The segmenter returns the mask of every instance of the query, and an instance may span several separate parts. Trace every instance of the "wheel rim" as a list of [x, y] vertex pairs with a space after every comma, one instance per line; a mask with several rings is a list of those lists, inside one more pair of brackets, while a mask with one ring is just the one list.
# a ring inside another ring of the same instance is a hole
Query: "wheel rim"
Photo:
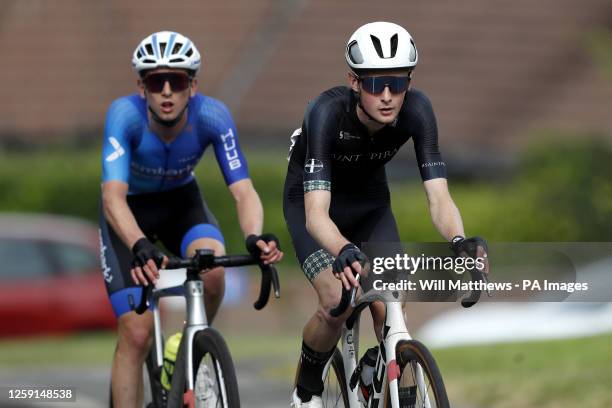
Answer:
[[211, 354], [206, 354], [199, 363], [194, 381], [195, 408], [222, 408], [227, 407], [227, 397], [224, 383], [222, 370], [220, 365], [217, 360], [213, 358]]

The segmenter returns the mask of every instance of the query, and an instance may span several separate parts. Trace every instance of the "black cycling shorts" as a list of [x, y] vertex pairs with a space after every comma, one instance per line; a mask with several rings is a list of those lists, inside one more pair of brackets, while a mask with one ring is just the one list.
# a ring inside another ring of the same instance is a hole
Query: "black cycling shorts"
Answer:
[[[127, 195], [127, 202], [139, 226], [149, 240], [153, 242], [161, 242], [171, 255], [185, 257], [188, 245], [198, 238], [213, 238], [224, 244], [224, 238], [220, 231], [217, 221], [206, 205], [195, 180], [185, 185], [169, 191], [131, 195]], [[117, 317], [131, 310], [130, 303], [139, 305], [142, 289], [132, 281], [130, 272], [133, 256], [131, 249], [127, 247], [107, 222], [100, 205], [100, 248], [103, 275], [112, 306]]]
[[[343, 236], [359, 247], [366, 242], [392, 242], [395, 249], [400, 240], [396, 222], [391, 210], [391, 204], [386, 200], [371, 200], [358, 195], [332, 195], [329, 213], [331, 218], [339, 229]], [[335, 258], [318, 244], [310, 235], [306, 228], [305, 208], [303, 198], [295, 198], [285, 193], [284, 206], [284, 215], [292, 240], [298, 260], [306, 277], [312, 282], [320, 272], [331, 266]]]

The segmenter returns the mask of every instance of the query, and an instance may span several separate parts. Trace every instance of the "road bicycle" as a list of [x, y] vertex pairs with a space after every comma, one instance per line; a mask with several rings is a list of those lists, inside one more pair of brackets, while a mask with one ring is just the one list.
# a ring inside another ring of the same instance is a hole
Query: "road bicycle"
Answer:
[[[166, 269], [186, 268], [186, 279], [183, 285], [156, 289], [151, 284], [146, 287], [140, 305], [130, 305], [140, 315], [150, 308], [154, 317], [154, 342], [146, 359], [152, 402], [148, 403], [147, 408], [172, 408], [177, 407], [202, 408], [240, 408], [239, 394], [234, 365], [228, 348], [220, 333], [208, 325], [205, 308], [204, 295], [204, 284], [200, 277], [201, 271], [206, 271], [216, 267], [233, 267], [251, 265], [259, 265], [262, 274], [260, 291], [258, 299], [254, 304], [255, 309], [260, 310], [267, 304], [272, 288], [276, 299], [280, 297], [280, 288], [277, 270], [271, 265], [263, 265], [259, 259], [249, 255], [235, 255], [215, 256], [212, 250], [198, 250], [192, 259], [170, 258]], [[186, 317], [181, 340], [177, 353], [169, 392], [162, 386], [161, 375], [163, 367], [164, 345], [159, 307], [159, 299], [173, 296], [183, 296], [186, 300]]]
[[[449, 408], [450, 406], [444, 383], [439, 369], [432, 355], [423, 343], [411, 338], [406, 325], [402, 309], [401, 294], [397, 291], [390, 293], [394, 301], [388, 298], [384, 301], [386, 308], [386, 315], [383, 327], [382, 339], [378, 347], [378, 352], [372, 378], [372, 385], [366, 406], [370, 408], [380, 407], [403, 408]], [[360, 401], [358, 392], [360, 371], [358, 360], [359, 352], [359, 322], [361, 312], [375, 300], [362, 301], [355, 305], [357, 288], [347, 290], [343, 288], [340, 304], [329, 312], [334, 318], [342, 315], [350, 305], [355, 308], [343, 326], [340, 349], [336, 348], [322, 375], [325, 386], [322, 398], [325, 407], [363, 408], [364, 404]], [[463, 307], [471, 307], [479, 300], [481, 292], [475, 289], [460, 301]], [[487, 281], [485, 274], [479, 271], [471, 271], [472, 280]]]

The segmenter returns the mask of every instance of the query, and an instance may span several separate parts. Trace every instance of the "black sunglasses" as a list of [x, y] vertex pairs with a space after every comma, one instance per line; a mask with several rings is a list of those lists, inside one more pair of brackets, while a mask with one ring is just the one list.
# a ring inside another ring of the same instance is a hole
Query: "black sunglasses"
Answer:
[[407, 76], [367, 76], [358, 78], [362, 84], [362, 89], [371, 94], [379, 94], [383, 92], [387, 86], [392, 94], [398, 94], [407, 90], [410, 79], [411, 78]]
[[173, 92], [181, 92], [185, 90], [190, 86], [191, 78], [186, 74], [175, 72], [166, 72], [162, 73], [154, 73], [146, 75], [143, 79], [143, 82], [147, 90], [152, 93], [161, 93], [164, 87], [166, 82], [168, 82]]

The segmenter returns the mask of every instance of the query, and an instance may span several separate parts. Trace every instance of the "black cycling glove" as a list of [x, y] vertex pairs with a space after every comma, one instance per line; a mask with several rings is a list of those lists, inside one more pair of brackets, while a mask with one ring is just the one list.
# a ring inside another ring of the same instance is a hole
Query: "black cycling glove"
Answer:
[[147, 238], [143, 237], [136, 242], [132, 248], [132, 252], [134, 256], [131, 264], [132, 268], [138, 267], [142, 267], [150, 260], [154, 261], [158, 268], [160, 267], [163, 261], [164, 255], [154, 244], [150, 242]]
[[486, 254], [488, 251], [488, 246], [486, 240], [480, 237], [476, 237], [466, 238], [459, 236], [457, 236], [452, 239], [451, 245], [453, 250], [457, 256], [461, 256], [465, 252], [469, 257], [476, 258], [477, 254], [477, 249], [479, 246], [483, 248]]
[[277, 247], [280, 251], [280, 244], [278, 238], [274, 234], [270, 233], [265, 233], [258, 236], [259, 235], [252, 234], [247, 237], [245, 241], [245, 245], [248, 252], [254, 257], [259, 258], [261, 255], [261, 249], [255, 244], [260, 240], [262, 240], [268, 244], [271, 242], [275, 242]]
[[356, 261], [360, 263], [362, 267], [366, 264], [367, 260], [366, 256], [355, 244], [349, 243], [344, 246], [340, 251], [333, 264], [333, 273], [342, 273], [345, 267], [351, 267], [352, 263]]

